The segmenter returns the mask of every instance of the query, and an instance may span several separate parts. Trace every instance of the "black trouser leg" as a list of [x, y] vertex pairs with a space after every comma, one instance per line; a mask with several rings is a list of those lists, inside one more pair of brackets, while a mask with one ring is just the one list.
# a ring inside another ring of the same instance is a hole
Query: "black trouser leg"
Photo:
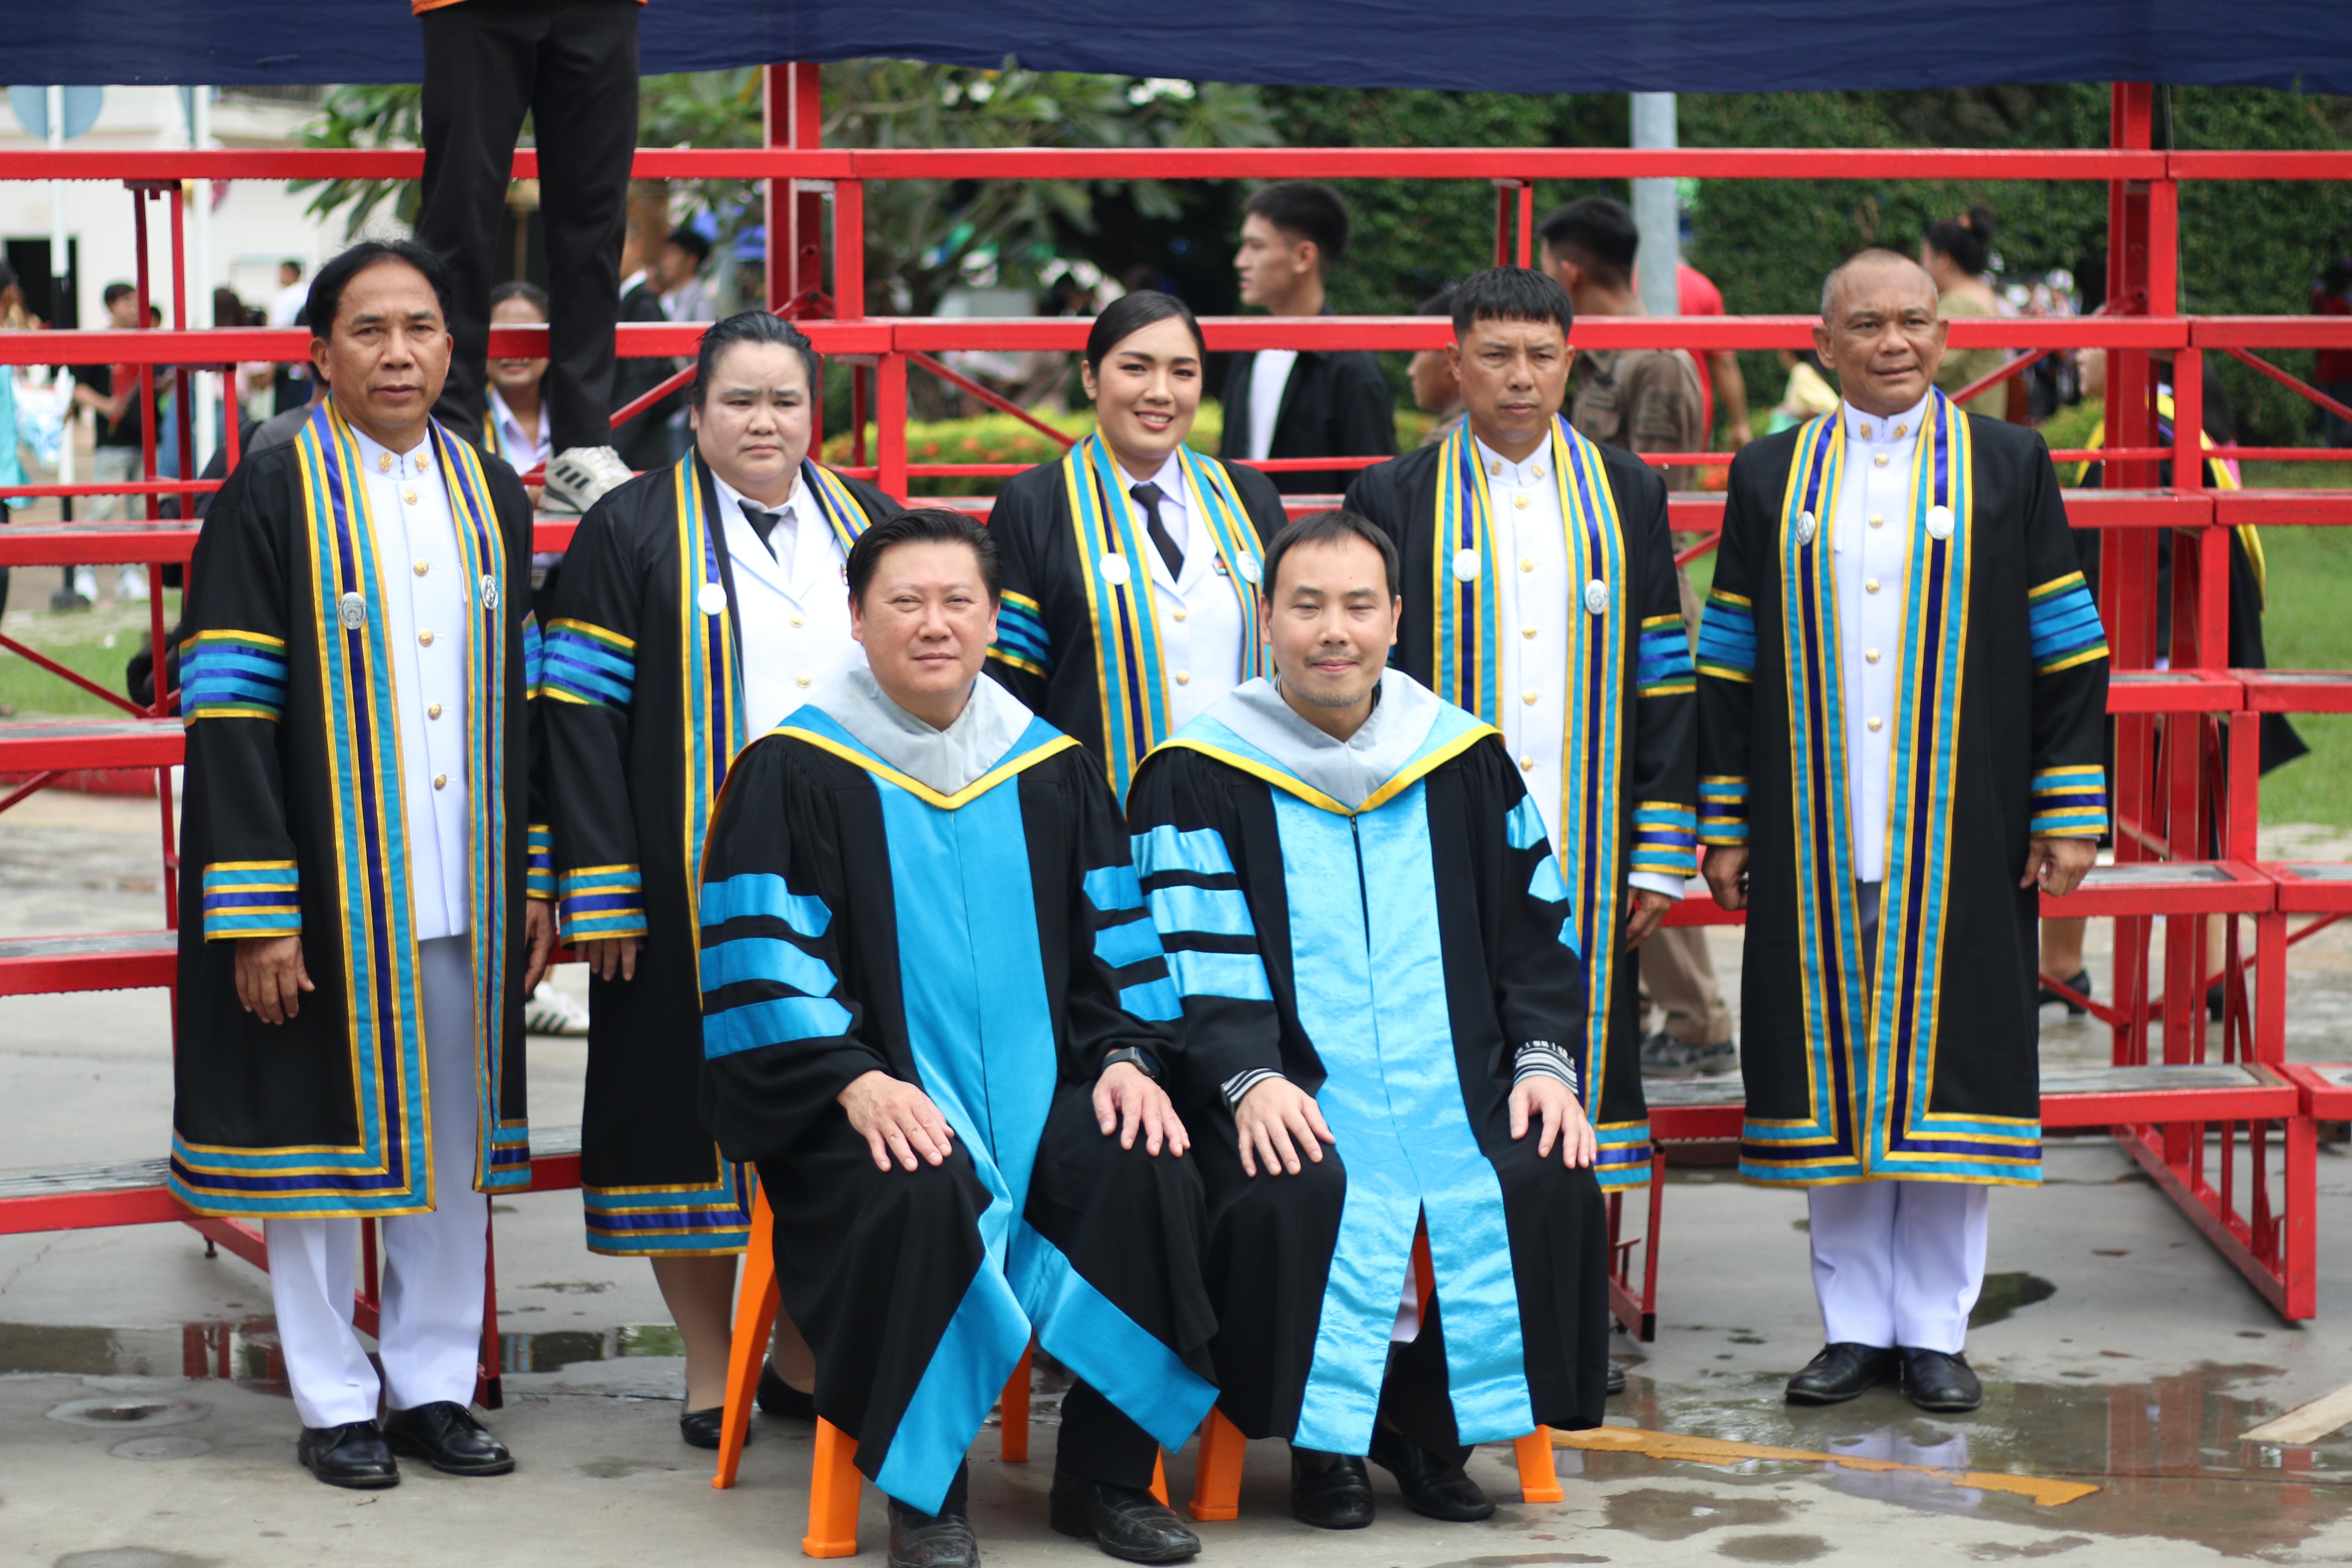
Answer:
[[553, 450], [610, 445], [619, 295], [619, 261], [626, 230], [627, 192], [638, 124], [638, 21], [641, 6], [633, 0], [555, 0], [556, 24], [541, 46], [532, 106], [540, 158], [542, 218], [548, 256], [551, 359], [544, 384]]
[[1379, 1418], [1432, 1453], [1458, 1464], [1466, 1460], [1471, 1449], [1461, 1444], [1451, 1402], [1444, 1338], [1437, 1300], [1433, 1294], [1423, 1313], [1419, 1333], [1413, 1342], [1392, 1346], [1380, 1401]]
[[468, 0], [425, 12], [421, 18], [425, 57], [421, 111], [425, 156], [415, 234], [418, 242], [442, 256], [452, 276], [449, 323], [455, 350], [436, 415], [467, 439], [479, 441], [484, 416], [488, 305], [498, 239], [510, 229], [506, 205], [516, 140], [532, 97], [539, 49], [556, 7], [551, 0]]
[[1086, 1382], [1076, 1382], [1064, 1398], [1055, 1468], [1087, 1480], [1140, 1489], [1150, 1487], [1159, 1454], [1156, 1440]]

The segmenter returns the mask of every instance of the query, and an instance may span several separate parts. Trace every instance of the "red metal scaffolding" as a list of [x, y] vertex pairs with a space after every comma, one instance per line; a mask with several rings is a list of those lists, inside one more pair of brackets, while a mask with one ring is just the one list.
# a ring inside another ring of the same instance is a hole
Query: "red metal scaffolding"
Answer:
[[[2109, 349], [2105, 489], [2066, 492], [2070, 522], [2102, 532], [2101, 608], [2115, 655], [2116, 861], [2044, 912], [2115, 918], [2113, 1000], [2094, 1009], [2113, 1032], [2113, 1068], [2090, 1082], [2046, 1076], [2042, 1120], [2053, 1130], [2105, 1128], [2286, 1320], [2315, 1315], [2315, 1118], [2352, 1115], [2352, 1069], [2285, 1064], [2286, 948], [2352, 909], [2352, 868], [2260, 860], [2255, 734], [2263, 712], [2352, 712], [2352, 673], [2231, 670], [2227, 666], [2229, 528], [2352, 524], [2352, 491], [2209, 489], [2204, 458], [2332, 457], [2320, 449], [2200, 448], [2202, 355], [2231, 355], [2326, 405], [2327, 399], [2259, 357], [2263, 350], [2352, 346], [2352, 318], [2182, 316], [2177, 279], [2179, 189], [2183, 180], [2352, 179], [2352, 153], [2164, 152], [2150, 145], [2151, 88], [2115, 86], [2109, 148], [2095, 151], [1625, 149], [828, 150], [821, 147], [817, 67], [769, 67], [764, 149], [637, 152], [636, 175], [765, 182], [768, 299], [853, 374], [854, 472], [903, 496], [911, 479], [1003, 476], [1023, 465], [911, 462], [906, 416], [909, 370], [943, 377], [992, 406], [1010, 408], [939, 361], [950, 350], [1079, 350], [1085, 319], [903, 319], [866, 315], [865, 184], [888, 179], [1399, 177], [1488, 182], [1495, 191], [1496, 260], [1528, 260], [1536, 182], [1612, 178], [2095, 180], [2109, 188], [2107, 304], [2097, 317], [1954, 321], [1951, 346], [2020, 351], [1987, 385], [2053, 350]], [[187, 392], [193, 375], [308, 357], [307, 330], [0, 332], [0, 364], [136, 364], [145, 417], [143, 479], [129, 485], [17, 486], [10, 496], [143, 495], [144, 521], [0, 527], [0, 566], [187, 563], [197, 527], [160, 519], [161, 500], [215, 487], [155, 478], [165, 438], [192, 469]], [[0, 726], [0, 776], [28, 775], [0, 812], [68, 772], [154, 768], [166, 877], [162, 927], [113, 936], [0, 939], [0, 994], [173, 985], [176, 912], [172, 769], [182, 754], [164, 661], [158, 659], [156, 702], [142, 709], [4, 635], [0, 646], [108, 700], [121, 719]], [[153, 291], [146, 260], [149, 203], [169, 207], [173, 321], [186, 319], [181, 192], [223, 179], [418, 178], [422, 153], [310, 151], [16, 152], [0, 154], [0, 178], [121, 181], [137, 213], [141, 311]], [[258, 1234], [247, 1225], [193, 1217], [163, 1191], [161, 1162], [0, 1174], [0, 1233], [183, 1220], [258, 1264]], [[1626, 1325], [1646, 1338], [1654, 1328], [1666, 1145], [1739, 1136], [1738, 1093], [1654, 1093], [1658, 1156], [1643, 1235], [1620, 1237], [1613, 1302]], [[1451, 325], [1426, 317], [1205, 318], [1210, 349], [1439, 348]], [[1596, 318], [1576, 323], [1578, 346], [1757, 349], [1810, 347], [1811, 317]], [[692, 354], [697, 325], [623, 324], [618, 352], [630, 357]], [[577, 1185], [577, 1142], [542, 1129], [535, 1137], [533, 1191]], [[1669, 514], [1702, 555], [1721, 524], [1719, 494], [1675, 494]], [[2173, 644], [2155, 647], [2158, 540], [2175, 539]], [[2151, 395], [2152, 354], [2172, 357], [2178, 416], [2170, 443], [2159, 444]], [[493, 354], [543, 354], [544, 327], [493, 327]], [[174, 430], [154, 429], [152, 383], [165, 366], [180, 388]], [[1737, 923], [1703, 899], [1685, 900], [1670, 924]], [[537, 548], [563, 550], [572, 524], [542, 520]], [[2224, 1017], [2210, 1032], [2203, 1000], [2211, 980], [2223, 981]], [[1366, 461], [1318, 457], [1261, 466], [1331, 469]], [[2207, 929], [2223, 921], [2222, 962], [2208, 963]], [[166, 632], [162, 593], [149, 611], [156, 645]], [[1649, 459], [1665, 465], [1728, 462], [1720, 455]], [[517, 177], [535, 174], [536, 154], [522, 151]]]

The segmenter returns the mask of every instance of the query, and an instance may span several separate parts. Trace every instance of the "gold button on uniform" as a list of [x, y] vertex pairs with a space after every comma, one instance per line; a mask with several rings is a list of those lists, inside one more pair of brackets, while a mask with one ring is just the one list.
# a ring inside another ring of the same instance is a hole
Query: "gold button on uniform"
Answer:
[[419, 500], [417, 491], [413, 488], [403, 490], [404, 500], [407, 504], [414, 505]]
[[1866, 662], [1874, 665], [1881, 660], [1881, 650], [1874, 647], [1865, 650], [1864, 657]]
[[1875, 733], [1883, 728], [1883, 721], [1879, 718], [1874, 716], [1868, 719], [1866, 722], [1867, 731]]
[[1524, 573], [1531, 574], [1535, 569], [1535, 563], [1531, 558], [1522, 558], [1519, 563], [1519, 569]]
[[441, 705], [436, 702], [429, 705], [427, 710], [427, 716], [429, 720], [437, 720], [442, 714], [443, 710]]
[[394, 459], [392, 455], [388, 452], [380, 452], [377, 463], [379, 472], [389, 472], [393, 467]]
[[1524, 772], [1532, 772], [1536, 764], [1534, 760], [1530, 757], [1521, 757], [1519, 764]]
[[796, 675], [796, 685], [803, 688], [808, 688], [812, 683], [812, 677], [806, 672]]
[[799, 627], [803, 625], [804, 617], [802, 614], [795, 612], [790, 616], [789, 620], [790, 625], [794, 627]]
[[1172, 611], [1173, 619], [1179, 622], [1184, 622], [1188, 617], [1188, 612], [1181, 607]]
[[1868, 520], [1870, 527], [1876, 528], [1884, 527], [1884, 518], [1883, 514], [1874, 512], [1870, 516]]
[[1521, 635], [1523, 638], [1533, 639], [1538, 636], [1538, 628], [1531, 626], [1522, 627]]
[[1523, 493], [1514, 495], [1513, 501], [1515, 508], [1521, 510], [1527, 509], [1530, 504], [1529, 498]]
[[1889, 455], [1885, 453], [1875, 454], [1873, 459], [1874, 466], [1882, 468], [1887, 466], [1890, 460]]
[[423, 559], [418, 559], [414, 563], [414, 571], [415, 575], [422, 577], [427, 574], [430, 569], [428, 562]]
[[1530, 706], [1535, 705], [1538, 700], [1539, 692], [1534, 689], [1528, 689], [1522, 692], [1522, 700], [1524, 704]]
[[1874, 577], [1865, 580], [1864, 586], [1866, 594], [1876, 595], [1880, 590], [1880, 581]]
[[418, 640], [421, 646], [430, 647], [435, 639], [435, 634], [428, 628], [418, 633]]
[[433, 783], [433, 787], [437, 791], [446, 788], [447, 781], [447, 774], [436, 774]]
[[1175, 678], [1179, 686], [1188, 686], [1191, 679], [1188, 671], [1178, 671]]

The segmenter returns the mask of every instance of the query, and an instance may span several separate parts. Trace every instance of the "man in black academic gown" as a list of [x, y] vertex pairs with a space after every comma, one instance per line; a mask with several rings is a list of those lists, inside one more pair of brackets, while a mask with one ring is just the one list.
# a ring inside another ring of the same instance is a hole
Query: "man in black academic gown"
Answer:
[[2071, 892], [2089, 868], [2107, 819], [2102, 763], [2108, 654], [2042, 438], [2032, 430], [1962, 411], [1932, 384], [1947, 336], [1932, 279], [1906, 256], [1868, 249], [1827, 279], [1815, 345], [1843, 394], [1839, 408], [1748, 446], [1733, 462], [1718, 559], [1697, 647], [1705, 874], [1719, 903], [1749, 910], [1743, 973], [1744, 1177], [1807, 1190], [1813, 1279], [1826, 1345], [1786, 1386], [1790, 1404], [1832, 1405], [1897, 1379], [1914, 1404], [1944, 1414], [1975, 1409], [1982, 1393], [1962, 1349], [1985, 1268], [1990, 1187], [2041, 1181], [2036, 998], [2038, 896]]
[[[1271, 349], [1234, 353], [1229, 361], [1222, 393], [1223, 418], [1218, 456], [1227, 461], [1318, 457], [1387, 457], [1396, 452], [1394, 395], [1375, 355], [1367, 351]], [[1279, 319], [1329, 315], [1326, 291], [1327, 269], [1344, 251], [1351, 226], [1346, 206], [1329, 187], [1310, 180], [1276, 182], [1254, 193], [1245, 204], [1241, 243], [1235, 257], [1242, 302]], [[1331, 494], [1345, 489], [1351, 476], [1348, 470], [1293, 470], [1270, 474], [1276, 489], [1286, 494]]]
[[[291, 443], [247, 456], [216, 494], [194, 553], [181, 662], [187, 740], [172, 1191], [197, 1213], [264, 1219], [278, 1333], [303, 1431], [297, 1453], [322, 1482], [362, 1489], [397, 1484], [391, 1446], [458, 1475], [504, 1474], [514, 1460], [467, 1411], [478, 1372], [490, 1194], [529, 1186], [522, 1005], [553, 944], [548, 905], [525, 897], [530, 805], [524, 671], [537, 644], [530, 601], [530, 511], [517, 477], [429, 417], [450, 360], [447, 277], [437, 257], [410, 243], [362, 242], [320, 269], [310, 293], [313, 370], [329, 390]], [[382, 1220], [381, 1375], [352, 1329], [360, 1217]]]
[[1654, 934], [1696, 869], [1696, 695], [1662, 479], [1630, 451], [1589, 438], [1567, 416], [1574, 305], [1556, 279], [1530, 268], [1492, 268], [1467, 278], [1451, 294], [1455, 341], [1446, 352], [1467, 407], [1466, 422], [1444, 441], [1366, 470], [1349, 490], [1348, 506], [1381, 526], [1400, 547], [1403, 611], [1394, 664], [1498, 729], [1558, 854], [1570, 891], [1591, 1010], [1570, 1046], [1597, 1131], [1596, 1174], [1607, 1192], [1634, 1188], [1649, 1181], [1652, 1149], [1639, 1058], [1643, 1014], [1634, 951]]
[[[1386, 664], [1401, 613], [1394, 545], [1369, 521], [1341, 510], [1299, 520], [1269, 545], [1263, 616], [1276, 674], [1245, 682], [1145, 761], [1129, 802], [1138, 868], [1183, 1008], [1184, 1089], [1209, 1200], [1208, 1273], [1217, 1311], [1218, 1407], [1244, 1435], [1290, 1440], [1295, 1514], [1320, 1528], [1360, 1528], [1374, 1513], [1363, 1455], [1392, 1470], [1413, 1510], [1443, 1521], [1478, 1521], [1495, 1507], [1463, 1468], [1470, 1445], [1601, 1422], [1609, 1332], [1604, 1210], [1570, 1050], [1584, 1024], [1576, 923], [1540, 816], [1495, 730]], [[1415, 1282], [1415, 1232], [1426, 1237], [1430, 1294]]]
[[700, 900], [705, 1118], [729, 1156], [752, 1162], [776, 1194], [775, 1250], [783, 1300], [815, 1352], [817, 1412], [857, 1442], [856, 1464], [890, 1497], [892, 1564], [964, 1568], [978, 1557], [966, 1515], [964, 1455], [1031, 1338], [1078, 1377], [1064, 1404], [1050, 1521], [1130, 1562], [1172, 1562], [1194, 1555], [1199, 1542], [1149, 1492], [1160, 1447], [1178, 1448], [1212, 1405], [1206, 1348], [1213, 1320], [1200, 1276], [1202, 1201], [1185, 1129], [1156, 1079], [1180, 1061], [1177, 999], [1130, 861], [1125, 829], [1098, 763], [981, 674], [1000, 595], [995, 540], [959, 513], [924, 509], [875, 524], [848, 560], [855, 632], [867, 658], [743, 753], [730, 773], [709, 834]]

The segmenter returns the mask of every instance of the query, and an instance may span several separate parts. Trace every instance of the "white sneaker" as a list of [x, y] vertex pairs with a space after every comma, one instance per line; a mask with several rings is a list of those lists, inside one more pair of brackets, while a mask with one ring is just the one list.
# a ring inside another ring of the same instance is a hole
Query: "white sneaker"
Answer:
[[589, 1017], [586, 1010], [543, 980], [526, 1002], [526, 1026], [528, 1034], [570, 1037], [583, 1037], [589, 1033]]
[[94, 569], [85, 566], [76, 570], [73, 580], [73, 591], [90, 605], [94, 605], [99, 597], [99, 587]]
[[116, 585], [116, 597], [119, 602], [132, 603], [144, 603], [150, 598], [146, 570], [142, 565], [126, 564], [119, 571]]
[[569, 448], [546, 461], [544, 475], [543, 507], [549, 512], [583, 513], [602, 496], [635, 476], [613, 447], [603, 447]]

